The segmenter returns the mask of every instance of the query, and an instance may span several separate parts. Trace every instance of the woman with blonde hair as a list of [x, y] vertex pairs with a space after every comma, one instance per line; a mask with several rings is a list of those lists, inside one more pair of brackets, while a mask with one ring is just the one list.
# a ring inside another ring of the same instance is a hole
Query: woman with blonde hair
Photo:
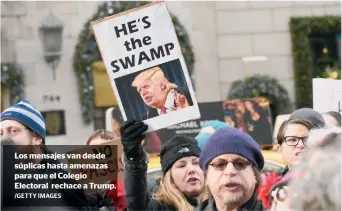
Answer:
[[142, 150], [141, 142], [144, 138], [144, 133], [149, 127], [143, 123], [132, 120], [126, 122], [121, 126], [122, 142], [124, 150], [123, 161], [125, 168], [125, 176], [124, 180], [125, 192], [125, 196], [128, 210], [194, 210], [197, 205], [197, 198], [202, 192], [204, 185], [204, 176], [199, 164], [199, 160], [200, 150], [195, 139], [184, 136], [175, 136], [170, 140], [163, 144], [160, 155], [160, 159], [163, 173], [159, 186], [155, 193], [150, 193], [147, 183], [147, 167], [148, 159], [147, 154]]

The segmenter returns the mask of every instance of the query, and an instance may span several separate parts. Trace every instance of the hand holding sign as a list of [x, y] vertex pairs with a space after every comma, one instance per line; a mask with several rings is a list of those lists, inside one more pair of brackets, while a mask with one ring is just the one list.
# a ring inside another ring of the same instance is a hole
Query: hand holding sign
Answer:
[[121, 133], [121, 141], [122, 143], [125, 156], [132, 158], [139, 158], [143, 157], [144, 154], [143, 149], [141, 143], [145, 137], [144, 133], [148, 128], [149, 127], [142, 122], [138, 122], [134, 120], [130, 120], [123, 123], [120, 129]]

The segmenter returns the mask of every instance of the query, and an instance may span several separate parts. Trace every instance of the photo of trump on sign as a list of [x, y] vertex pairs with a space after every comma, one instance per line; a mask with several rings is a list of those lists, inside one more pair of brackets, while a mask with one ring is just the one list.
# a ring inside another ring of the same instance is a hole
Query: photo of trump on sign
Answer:
[[142, 72], [136, 76], [132, 84], [140, 95], [145, 104], [150, 108], [142, 114], [142, 120], [144, 120], [175, 111], [185, 108], [189, 107], [193, 105], [189, 91], [185, 89], [179, 88], [176, 84], [172, 83], [166, 78], [164, 73], [161, 68], [157, 66]]

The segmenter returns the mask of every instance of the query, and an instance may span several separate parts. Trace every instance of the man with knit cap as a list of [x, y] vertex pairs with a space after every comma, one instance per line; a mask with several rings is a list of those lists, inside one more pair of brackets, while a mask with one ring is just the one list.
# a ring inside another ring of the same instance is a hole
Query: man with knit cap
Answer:
[[206, 187], [208, 191], [207, 199], [195, 209], [199, 211], [205, 210], [232, 211], [230, 210], [265, 211], [260, 201], [257, 200], [257, 191], [260, 181], [260, 172], [264, 166], [264, 159], [259, 145], [251, 136], [235, 128], [229, 127], [223, 127], [211, 136], [202, 150], [200, 157], [200, 165], [205, 174], [206, 180]]
[[4, 110], [1, 114], [1, 140], [11, 138], [16, 144], [21, 145], [39, 145], [43, 143], [46, 135], [45, 122], [44, 118], [39, 111], [26, 100], [23, 100], [18, 103]]

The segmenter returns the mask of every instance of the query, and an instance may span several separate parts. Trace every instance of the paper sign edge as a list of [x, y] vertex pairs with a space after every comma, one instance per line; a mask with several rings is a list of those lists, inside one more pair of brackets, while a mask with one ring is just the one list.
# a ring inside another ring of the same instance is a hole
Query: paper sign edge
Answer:
[[104, 18], [93, 21], [90, 22], [90, 23], [92, 26], [108, 20], [119, 17], [120, 16], [126, 15], [126, 14], [138, 11], [146, 8], [149, 7], [159, 4], [165, 3], [165, 1], [154, 1], [156, 2], [149, 3], [136, 8], [134, 8], [118, 13], [110, 16], [104, 17]]

